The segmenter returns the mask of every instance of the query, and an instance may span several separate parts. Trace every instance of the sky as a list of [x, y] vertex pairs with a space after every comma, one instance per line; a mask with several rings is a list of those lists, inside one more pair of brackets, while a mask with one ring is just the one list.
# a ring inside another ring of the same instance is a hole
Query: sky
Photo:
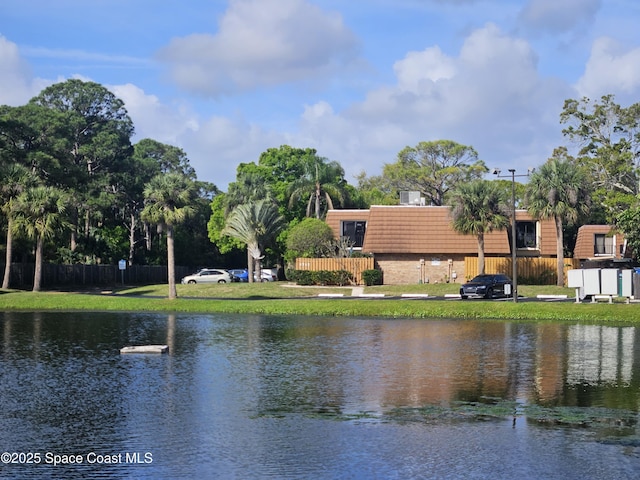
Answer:
[[135, 127], [134, 143], [146, 137], [184, 149], [199, 178], [226, 191], [240, 163], [257, 162], [262, 151], [284, 145], [316, 149], [319, 156], [341, 163], [348, 182], [357, 186], [356, 174], [379, 175], [385, 163], [393, 163], [402, 149], [422, 142], [446, 139], [474, 147], [489, 168], [514, 169], [521, 175], [545, 162], [557, 146], [577, 147], [563, 136], [559, 116], [566, 99], [598, 98], [613, 93], [616, 102], [625, 107], [640, 101], [640, 5], [637, 0], [182, 0], [0, 0], [0, 104], [22, 106], [47, 86], [73, 78], [97, 82], [122, 99]]

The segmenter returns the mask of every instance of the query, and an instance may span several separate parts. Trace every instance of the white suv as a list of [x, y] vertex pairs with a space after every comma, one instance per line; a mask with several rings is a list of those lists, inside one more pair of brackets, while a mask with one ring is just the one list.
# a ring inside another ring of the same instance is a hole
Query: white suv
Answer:
[[184, 277], [181, 281], [182, 284], [212, 283], [231, 283], [231, 277], [229, 273], [225, 270], [221, 269], [202, 269], [196, 273]]

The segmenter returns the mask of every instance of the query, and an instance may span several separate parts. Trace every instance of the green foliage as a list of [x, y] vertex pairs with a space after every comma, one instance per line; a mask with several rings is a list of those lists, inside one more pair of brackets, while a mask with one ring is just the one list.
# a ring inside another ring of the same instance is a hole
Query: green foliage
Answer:
[[406, 147], [398, 153], [398, 158], [396, 163], [384, 164], [382, 178], [373, 181], [380, 192], [419, 191], [425, 198], [427, 204], [436, 205], [446, 205], [448, 193], [459, 185], [482, 177], [488, 170], [483, 161], [478, 159], [478, 155], [473, 147], [462, 145], [450, 140], [440, 140], [429, 142], [421, 142], [414, 147]]
[[381, 285], [383, 281], [383, 276], [381, 271], [377, 269], [370, 269], [362, 272], [362, 277], [364, 282], [366, 286]]
[[313, 214], [317, 219], [324, 218], [328, 210], [333, 209], [333, 202], [337, 201], [339, 205], [343, 205], [345, 201], [345, 190], [344, 169], [336, 162], [330, 162], [323, 158], [314, 155], [306, 158], [303, 164], [303, 174], [290, 185], [290, 196], [288, 204], [291, 209], [297, 201], [302, 200], [306, 202], [305, 216], [310, 218]]
[[299, 285], [309, 286], [311, 285], [334, 286], [341, 286], [348, 285], [353, 280], [353, 276], [349, 271], [343, 270], [330, 271], [324, 270], [317, 271], [297, 270], [291, 269], [287, 271], [287, 278], [291, 281], [295, 282]]
[[356, 176], [357, 182], [357, 191], [363, 205], [359, 208], [368, 208], [372, 205], [397, 205], [399, 202], [399, 197], [398, 190], [391, 186], [390, 182], [385, 181], [384, 176], [375, 176], [367, 177], [365, 172], [363, 171]]
[[484, 235], [495, 230], [505, 229], [509, 224], [508, 208], [506, 207], [503, 192], [496, 183], [484, 180], [477, 180], [459, 184], [450, 196], [453, 207], [451, 213], [453, 230], [466, 235], [475, 235], [478, 245], [478, 272], [484, 274]]
[[333, 238], [333, 233], [330, 227], [324, 221], [313, 218], [307, 218], [290, 229], [287, 237], [285, 258], [288, 262], [292, 262], [299, 257], [311, 258], [324, 256], [327, 250], [329, 244]]
[[236, 238], [222, 234], [226, 221], [226, 194], [222, 193], [215, 196], [210, 204], [211, 214], [207, 224], [208, 239], [215, 245], [222, 254], [227, 254], [235, 251], [244, 250], [246, 245]]
[[553, 156], [539, 169], [531, 175], [525, 196], [529, 211], [534, 218], [545, 219], [553, 219], [556, 228], [557, 258], [557, 268], [556, 277], [558, 286], [562, 286], [564, 282], [564, 232], [562, 228], [564, 224], [575, 224], [588, 214], [590, 206], [590, 189], [583, 169], [567, 154], [566, 149], [556, 149]]
[[618, 214], [616, 218], [616, 225], [621, 230], [624, 235], [628, 245], [636, 258], [640, 255], [640, 205], [636, 204], [635, 206], [624, 211]]
[[607, 211], [607, 221], [611, 224], [616, 215], [633, 203], [633, 197], [639, 193], [638, 188], [639, 174], [635, 163], [640, 151], [640, 102], [625, 108], [616, 103], [613, 95], [605, 95], [598, 101], [592, 101], [585, 97], [580, 100], [570, 99], [566, 100], [560, 118], [561, 123], [567, 125], [563, 130], [563, 134], [580, 146], [578, 160], [587, 170], [595, 191], [592, 197]]

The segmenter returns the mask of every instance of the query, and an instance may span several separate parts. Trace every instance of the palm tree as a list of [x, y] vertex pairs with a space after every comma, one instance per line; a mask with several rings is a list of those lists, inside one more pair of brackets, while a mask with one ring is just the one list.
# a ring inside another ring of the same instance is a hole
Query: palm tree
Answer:
[[141, 213], [141, 218], [145, 221], [157, 225], [161, 228], [166, 229], [168, 278], [169, 289], [168, 298], [175, 299], [177, 295], [175, 272], [174, 233], [174, 226], [183, 222], [192, 215], [194, 210], [192, 206], [196, 195], [196, 187], [193, 181], [181, 173], [169, 173], [154, 176], [144, 190], [145, 206]]
[[27, 168], [17, 163], [13, 163], [4, 167], [0, 173], [0, 178], [4, 179], [0, 189], [0, 209], [4, 214], [7, 220], [6, 252], [4, 276], [3, 278], [2, 289], [9, 289], [12, 257], [12, 249], [16, 198], [28, 188], [35, 185], [35, 178]]
[[275, 238], [285, 225], [285, 221], [274, 204], [267, 200], [260, 200], [240, 205], [233, 210], [227, 219], [226, 224], [221, 233], [236, 238], [247, 245], [248, 265], [248, 282], [254, 282], [254, 262], [257, 267], [257, 278], [261, 278], [261, 268], [262, 250], [268, 242]]
[[485, 274], [484, 249], [484, 236], [491, 231], [505, 229], [509, 224], [509, 216], [505, 213], [504, 202], [504, 195], [496, 183], [484, 180], [477, 180], [460, 184], [452, 194], [451, 200], [452, 204], [452, 225], [455, 231], [467, 235], [475, 235], [478, 243], [478, 274]]
[[[319, 219], [323, 217], [328, 209], [333, 209], [333, 199], [337, 199], [340, 203], [344, 203], [344, 171], [337, 161], [326, 163], [324, 159], [316, 156], [314, 156], [304, 164], [304, 174], [292, 184], [289, 202], [289, 207], [292, 208], [296, 201], [301, 198], [308, 198], [306, 213], [306, 217], [311, 217], [312, 212], [315, 213], [315, 217]], [[324, 203], [326, 208], [322, 208]]]
[[553, 219], [555, 224], [557, 248], [557, 286], [564, 286], [564, 248], [563, 223], [575, 224], [580, 217], [588, 213], [590, 206], [590, 197], [585, 175], [583, 171], [564, 150], [556, 150], [551, 158], [538, 170], [531, 175], [525, 196], [528, 210], [533, 217], [540, 219]]
[[22, 229], [28, 238], [36, 240], [35, 266], [33, 292], [40, 291], [41, 285], [43, 258], [44, 242], [69, 225], [66, 216], [68, 197], [66, 193], [59, 189], [49, 186], [38, 186], [26, 190], [17, 197], [15, 209], [15, 225], [17, 229]]
[[226, 195], [226, 214], [230, 213], [236, 206], [261, 199], [271, 199], [272, 195], [268, 178], [256, 172], [250, 171], [238, 173], [236, 181], [230, 184]]

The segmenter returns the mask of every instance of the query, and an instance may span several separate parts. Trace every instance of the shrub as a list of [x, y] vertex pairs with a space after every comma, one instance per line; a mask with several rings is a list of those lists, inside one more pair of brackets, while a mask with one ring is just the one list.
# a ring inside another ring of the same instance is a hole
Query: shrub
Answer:
[[320, 285], [331, 285], [334, 279], [333, 272], [324, 270], [320, 271], [314, 271], [312, 277], [315, 284]]
[[347, 284], [351, 283], [353, 277], [351, 273], [352, 272], [350, 272], [346, 270], [340, 270], [332, 272], [334, 273], [334, 284], [341, 286], [347, 285]]
[[343, 286], [349, 283], [352, 279], [352, 274], [346, 270], [330, 271], [318, 271], [296, 270], [291, 269], [287, 271], [287, 279], [295, 282], [299, 285], [336, 285]]
[[317, 257], [322, 257], [333, 238], [333, 231], [324, 221], [313, 218], [308, 218], [291, 228], [288, 234], [286, 244], [287, 251], [285, 257], [288, 262], [294, 262], [295, 258], [302, 257], [310, 258]]
[[295, 282], [299, 285], [313, 285], [314, 283], [313, 272], [304, 270], [296, 270], [290, 269], [287, 278]]
[[376, 285], [382, 285], [382, 271], [375, 269], [369, 269], [371, 270], [366, 270], [362, 272], [363, 280], [367, 286]]

